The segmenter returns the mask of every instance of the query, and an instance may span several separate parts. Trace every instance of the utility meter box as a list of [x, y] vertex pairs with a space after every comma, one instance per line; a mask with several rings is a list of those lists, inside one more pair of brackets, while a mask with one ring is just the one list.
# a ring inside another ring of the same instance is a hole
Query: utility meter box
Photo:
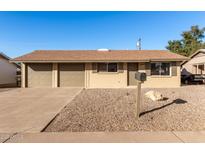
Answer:
[[146, 81], [147, 78], [146, 73], [140, 72], [136, 72], [135, 75], [135, 79], [143, 82]]

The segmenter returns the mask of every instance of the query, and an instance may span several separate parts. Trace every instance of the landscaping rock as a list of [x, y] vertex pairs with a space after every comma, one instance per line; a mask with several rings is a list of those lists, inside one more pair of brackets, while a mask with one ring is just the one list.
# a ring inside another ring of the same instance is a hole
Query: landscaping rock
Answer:
[[[58, 115], [45, 130], [45, 132], [99, 132], [109, 131], [113, 132], [126, 131], [205, 131], [205, 88], [204, 84], [199, 86], [183, 86], [179, 88], [142, 88], [141, 106], [140, 110], [142, 114], [138, 120], [136, 118], [136, 89], [129, 88], [121, 89], [87, 89], [83, 91], [70, 102]], [[165, 97], [162, 101], [155, 103], [144, 95], [151, 90], [160, 92]], [[182, 103], [176, 103], [176, 100], [183, 100]], [[165, 98], [169, 97], [169, 99]]]
[[145, 96], [153, 101], [158, 101], [163, 100], [164, 97], [163, 96], [161, 93], [151, 90], [152, 91], [148, 91], [145, 95]]

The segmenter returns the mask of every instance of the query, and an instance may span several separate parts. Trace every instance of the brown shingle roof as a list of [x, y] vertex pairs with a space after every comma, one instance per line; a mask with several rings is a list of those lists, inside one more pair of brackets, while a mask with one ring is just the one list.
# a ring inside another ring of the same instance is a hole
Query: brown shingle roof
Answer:
[[27, 62], [37, 61], [39, 62], [44, 61], [42, 62], [69, 61], [74, 61], [78, 62], [83, 61], [81, 62], [96, 61], [126, 61], [155, 61], [159, 60], [172, 61], [182, 61], [187, 59], [188, 58], [183, 56], [164, 50], [139, 50], [141, 51], [135, 50], [111, 50], [107, 51], [89, 50], [37, 50], [35, 51], [30, 53], [13, 59], [13, 60], [10, 61]]

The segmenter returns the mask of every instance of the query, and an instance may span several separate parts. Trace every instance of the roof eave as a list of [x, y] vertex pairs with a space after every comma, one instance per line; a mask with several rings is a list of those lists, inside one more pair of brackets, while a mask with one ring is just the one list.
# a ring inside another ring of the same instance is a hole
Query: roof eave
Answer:
[[22, 63], [20, 62], [27, 63], [63, 63], [67, 62], [70, 63], [68, 62], [73, 63], [82, 63], [97, 62], [143, 62], [158, 61], [177, 61], [182, 62], [180, 61], [189, 60], [187, 59], [183, 58], [185, 59], [152, 59], [136, 60], [10, 60], [10, 62], [17, 62]]

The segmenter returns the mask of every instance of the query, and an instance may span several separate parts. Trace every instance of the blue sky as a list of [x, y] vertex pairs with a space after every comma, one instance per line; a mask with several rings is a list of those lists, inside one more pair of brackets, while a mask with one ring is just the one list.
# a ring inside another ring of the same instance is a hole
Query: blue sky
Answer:
[[201, 27], [205, 27], [205, 12], [0, 12], [0, 50], [12, 58], [38, 49], [96, 49], [100, 48], [117, 49], [136, 49], [136, 41], [140, 36], [142, 39], [142, 49], [165, 49], [168, 40], [176, 39], [180, 39], [181, 32], [189, 29], [191, 25], [198, 25]]

